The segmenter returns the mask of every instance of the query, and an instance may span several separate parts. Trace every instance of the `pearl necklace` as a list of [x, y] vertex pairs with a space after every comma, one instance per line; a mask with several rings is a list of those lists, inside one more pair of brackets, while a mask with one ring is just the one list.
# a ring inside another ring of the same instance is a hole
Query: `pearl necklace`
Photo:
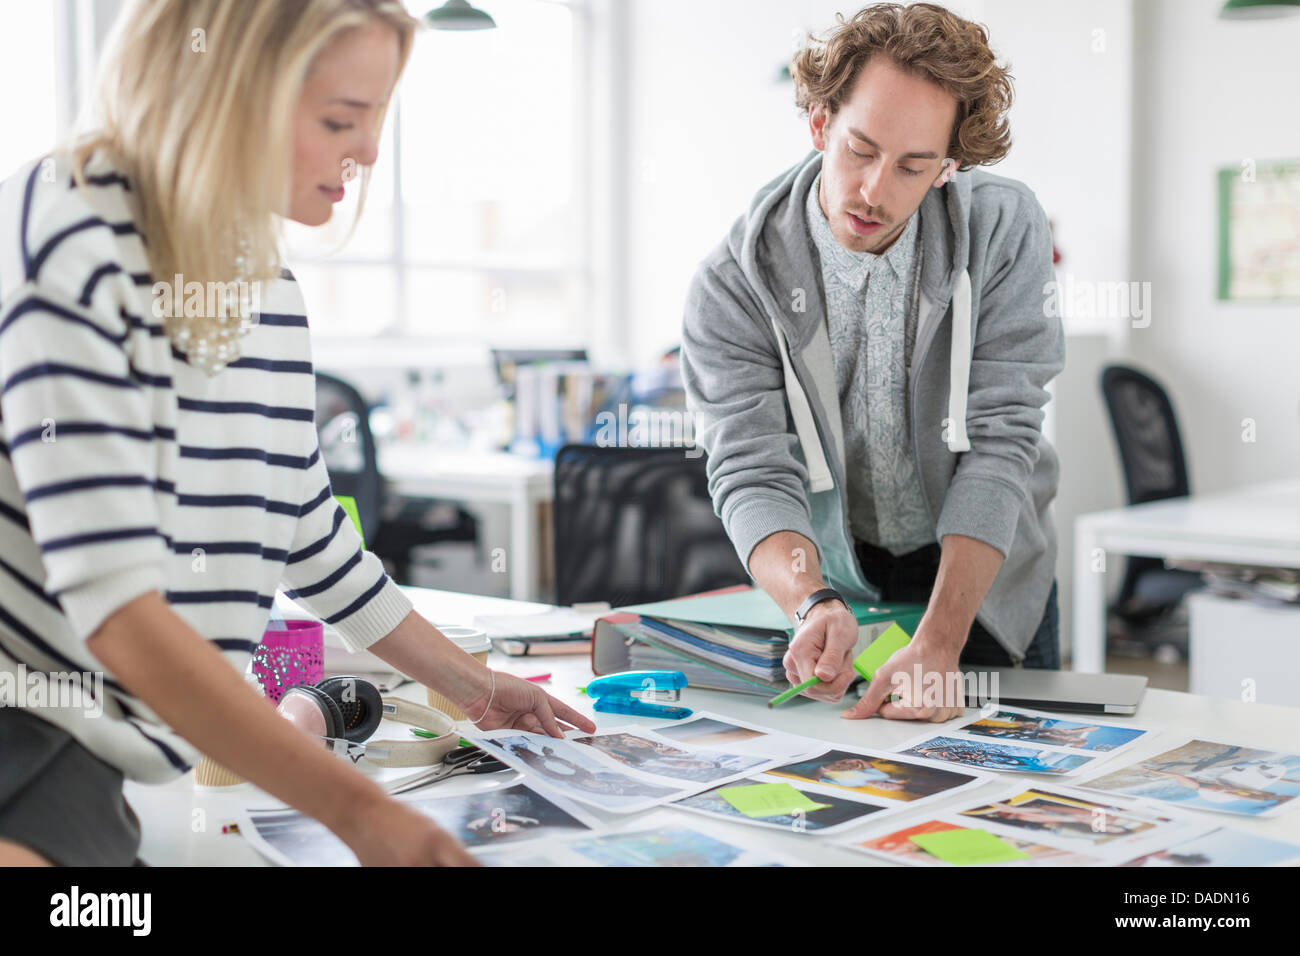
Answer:
[[224, 289], [224, 314], [192, 316], [168, 316], [164, 323], [165, 329], [174, 346], [185, 355], [188, 363], [213, 377], [239, 358], [242, 352], [242, 340], [258, 323], [259, 311], [247, 307], [248, 303], [240, 292], [253, 286], [247, 278], [247, 243], [241, 243], [241, 250], [235, 261], [236, 279]]

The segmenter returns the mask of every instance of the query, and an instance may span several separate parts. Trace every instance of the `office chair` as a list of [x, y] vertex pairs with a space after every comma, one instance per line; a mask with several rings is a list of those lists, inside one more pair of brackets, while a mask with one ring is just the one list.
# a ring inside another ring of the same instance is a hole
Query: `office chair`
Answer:
[[685, 448], [633, 448], [566, 445], [556, 453], [554, 502], [556, 598], [559, 605], [605, 600], [615, 607], [678, 597], [751, 581], [714, 511], [708, 491], [704, 455], [690, 459]]
[[346, 381], [329, 374], [317, 371], [316, 376], [316, 423], [322, 451], [334, 493], [353, 497], [356, 502], [363, 535], [368, 545], [377, 532], [382, 508], [383, 487], [377, 464], [377, 456], [369, 421], [368, 405], [358, 390]]
[[316, 373], [316, 423], [333, 492], [355, 498], [367, 549], [392, 565], [392, 577], [399, 583], [409, 583], [413, 549], [425, 545], [453, 541], [479, 543], [478, 520], [462, 508], [425, 499], [396, 500], [387, 491], [377, 465], [377, 455], [369, 421], [369, 408], [357, 389], [340, 378], [320, 371]]
[[[1101, 384], [1124, 473], [1128, 505], [1190, 495], [1186, 460], [1175, 413], [1167, 393], [1155, 380], [1135, 368], [1111, 364], [1102, 370]], [[1132, 555], [1127, 559], [1125, 575], [1112, 611], [1131, 624], [1147, 623], [1163, 615], [1180, 603], [1184, 595], [1203, 584], [1198, 573], [1165, 568], [1162, 559]]]

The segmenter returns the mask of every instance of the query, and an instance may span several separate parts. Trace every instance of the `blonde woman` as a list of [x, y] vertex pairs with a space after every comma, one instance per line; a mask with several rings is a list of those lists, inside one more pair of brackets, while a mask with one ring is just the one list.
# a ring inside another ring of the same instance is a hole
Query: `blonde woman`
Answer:
[[[566, 723], [590, 731], [592, 722], [527, 682], [492, 672], [460, 651], [420, 616], [362, 543], [331, 494], [314, 427], [314, 382], [304, 304], [278, 253], [277, 223], [324, 224], [351, 181], [375, 162], [382, 116], [410, 50], [416, 22], [393, 0], [139, 0], [121, 14], [106, 64], [96, 129], [69, 151], [29, 164], [0, 188], [0, 686], [25, 687], [20, 706], [0, 706], [0, 864], [130, 864], [137, 856], [140, 826], [122, 796], [122, 778], [161, 783], [180, 775], [205, 754], [326, 825], [367, 864], [471, 863], [460, 844], [279, 717], [240, 677], [266, 623], [277, 583], [338, 630], [352, 649], [366, 648], [461, 706], [481, 728], [516, 728], [561, 735]], [[87, 692], [72, 706], [32, 690], [83, 673]]]

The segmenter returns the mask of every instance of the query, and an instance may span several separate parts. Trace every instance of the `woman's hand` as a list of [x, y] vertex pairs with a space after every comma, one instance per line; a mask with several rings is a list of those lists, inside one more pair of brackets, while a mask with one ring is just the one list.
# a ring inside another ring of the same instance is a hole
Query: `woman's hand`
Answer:
[[333, 829], [355, 854], [362, 866], [477, 866], [481, 865], [457, 840], [427, 817], [404, 803], [380, 792], [373, 800], [364, 800]]
[[505, 673], [491, 671], [488, 689], [462, 709], [480, 730], [513, 729], [542, 733], [555, 737], [563, 737], [565, 730], [575, 728], [590, 733], [596, 730], [594, 722], [566, 704], [547, 694], [535, 684]]
[[492, 671], [453, 644], [414, 609], [390, 634], [368, 648], [396, 669], [440, 693], [460, 708], [480, 730], [517, 729], [562, 737], [567, 728], [561, 721], [586, 732], [594, 732], [595, 724], [575, 710], [547, 694], [534, 684], [504, 673]]

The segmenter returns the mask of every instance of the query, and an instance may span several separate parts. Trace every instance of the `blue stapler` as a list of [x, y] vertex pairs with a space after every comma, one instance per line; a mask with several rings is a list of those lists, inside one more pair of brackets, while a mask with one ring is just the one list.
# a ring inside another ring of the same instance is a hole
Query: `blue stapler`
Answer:
[[580, 690], [593, 700], [593, 709], [599, 712], [616, 713], [664, 719], [683, 719], [692, 715], [692, 709], [676, 706], [667, 706], [660, 701], [679, 701], [681, 689], [689, 685], [686, 676], [679, 671], [645, 670], [623, 672], [596, 678]]

